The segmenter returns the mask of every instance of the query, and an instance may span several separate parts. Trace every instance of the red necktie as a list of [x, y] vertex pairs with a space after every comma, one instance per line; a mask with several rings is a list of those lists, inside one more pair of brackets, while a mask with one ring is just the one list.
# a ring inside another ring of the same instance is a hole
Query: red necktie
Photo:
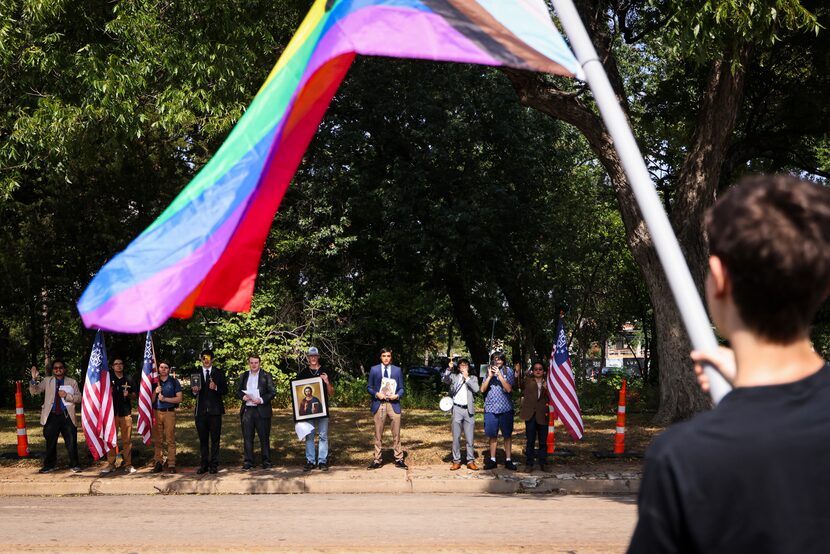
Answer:
[[54, 408], [53, 410], [55, 414], [62, 414], [63, 412], [61, 404], [61, 399], [59, 396], [60, 386], [58, 380], [55, 380], [56, 386], [55, 395]]

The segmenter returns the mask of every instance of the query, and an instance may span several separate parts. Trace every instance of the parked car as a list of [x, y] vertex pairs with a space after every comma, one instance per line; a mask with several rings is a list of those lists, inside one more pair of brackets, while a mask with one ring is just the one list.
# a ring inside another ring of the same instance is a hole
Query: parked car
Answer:
[[600, 378], [604, 377], [608, 377], [612, 376], [617, 375], [628, 378], [631, 377], [640, 377], [640, 370], [636, 367], [603, 367], [600, 371]]
[[408, 369], [408, 374], [410, 378], [429, 380], [441, 380], [441, 367], [419, 366], [413, 366]]

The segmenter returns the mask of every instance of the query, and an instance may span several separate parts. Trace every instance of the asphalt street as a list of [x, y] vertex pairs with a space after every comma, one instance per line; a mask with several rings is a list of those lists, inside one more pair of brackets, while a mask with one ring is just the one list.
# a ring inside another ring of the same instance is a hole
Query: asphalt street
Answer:
[[354, 494], [290, 495], [195, 495], [40, 497], [0, 497], [0, 552], [55, 552], [65, 553], [108, 552], [139, 553], [210, 552], [309, 552], [460, 553], [528, 552], [597, 553], [624, 552], [637, 518], [634, 497], [523, 495], [407, 494]]

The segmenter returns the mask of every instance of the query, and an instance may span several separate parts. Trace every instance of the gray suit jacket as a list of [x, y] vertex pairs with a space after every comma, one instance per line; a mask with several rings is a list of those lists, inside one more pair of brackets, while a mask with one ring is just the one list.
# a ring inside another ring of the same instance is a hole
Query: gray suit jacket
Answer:
[[[41, 425], [45, 425], [52, 408], [54, 398], [55, 398], [55, 376], [47, 376], [41, 381], [34, 385], [30, 384], [29, 390], [33, 396], [38, 394], [45, 393], [44, 400], [41, 410], [40, 421]], [[73, 424], [77, 427], [76, 408], [75, 404], [80, 404], [82, 400], [82, 396], [80, 392], [76, 381], [69, 377], [64, 377], [64, 385], [72, 387], [72, 393], [66, 395], [65, 399], [67, 406], [67, 412]]]
[[452, 398], [459, 391], [461, 386], [466, 386], [468, 389], [467, 400], [468, 404], [467, 407], [469, 415], [475, 414], [474, 396], [479, 390], [478, 378], [471, 374], [465, 384], [463, 381], [463, 376], [459, 373], [453, 373], [448, 368], [444, 374], [442, 380], [444, 383], [449, 385], [449, 394]]

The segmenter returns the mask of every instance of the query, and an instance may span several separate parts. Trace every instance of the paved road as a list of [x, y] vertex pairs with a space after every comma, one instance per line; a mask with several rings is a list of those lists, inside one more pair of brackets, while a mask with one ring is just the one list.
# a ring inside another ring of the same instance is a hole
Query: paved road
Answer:
[[601, 497], [522, 495], [371, 495], [258, 495], [33, 497], [0, 497], [0, 552], [120, 552], [124, 553], [225, 552], [284, 552], [483, 553], [506, 552], [607, 553], [624, 551], [636, 520], [636, 507], [633, 497]]

